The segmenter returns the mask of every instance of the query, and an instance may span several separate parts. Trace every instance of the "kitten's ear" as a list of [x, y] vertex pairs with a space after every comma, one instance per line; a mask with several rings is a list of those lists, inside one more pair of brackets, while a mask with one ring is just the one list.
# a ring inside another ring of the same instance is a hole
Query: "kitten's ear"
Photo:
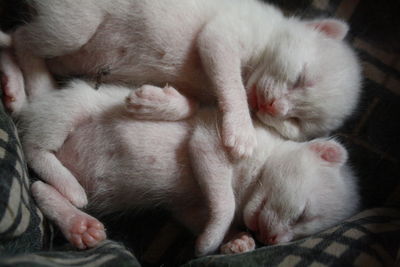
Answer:
[[319, 31], [329, 37], [338, 40], [343, 40], [344, 38], [347, 34], [349, 30], [349, 26], [345, 22], [335, 19], [323, 19], [321, 20], [316, 20], [308, 22], [307, 21], [307, 25]]
[[345, 148], [340, 144], [332, 140], [327, 141], [317, 140], [319, 141], [315, 141], [311, 142], [309, 146], [311, 150], [317, 154], [323, 161], [336, 165], [342, 165], [347, 161], [348, 155], [348, 154]]

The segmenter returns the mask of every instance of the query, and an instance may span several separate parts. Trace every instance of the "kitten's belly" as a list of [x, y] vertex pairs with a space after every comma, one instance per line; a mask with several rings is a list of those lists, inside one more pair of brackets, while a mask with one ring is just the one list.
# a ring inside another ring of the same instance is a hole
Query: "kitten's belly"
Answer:
[[[209, 80], [203, 70], [200, 58], [197, 51], [196, 42], [197, 35], [203, 22], [199, 19], [192, 19], [186, 22], [185, 28], [180, 26], [178, 31], [174, 25], [160, 25], [164, 22], [137, 23], [137, 18], [121, 19], [112, 17], [107, 19], [100, 25], [95, 34], [87, 43], [76, 52], [48, 60], [48, 65], [52, 73], [63, 76], [84, 76], [94, 79], [98, 79], [100, 73], [102, 82], [116, 82], [137, 85], [148, 83], [163, 86], [167, 83], [180, 88], [176, 88], [201, 100], [211, 92], [205, 92], [211, 88]], [[148, 28], [156, 28], [149, 32]]]
[[187, 154], [188, 128], [186, 123], [166, 122], [142, 122], [124, 118], [114, 118], [114, 121], [100, 121], [95, 120], [78, 128], [71, 134], [57, 154], [60, 160], [76, 177], [88, 193], [90, 209], [102, 214], [130, 208], [145, 207], [154, 205], [164, 201], [177, 201], [186, 195], [188, 191], [195, 191], [195, 184], [192, 180]]

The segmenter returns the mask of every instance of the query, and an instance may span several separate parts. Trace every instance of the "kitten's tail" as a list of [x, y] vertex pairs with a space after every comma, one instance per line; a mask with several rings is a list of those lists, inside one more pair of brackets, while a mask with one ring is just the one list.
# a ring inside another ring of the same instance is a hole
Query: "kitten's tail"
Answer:
[[10, 35], [5, 33], [1, 31], [0, 32], [0, 48], [6, 48], [11, 47], [12, 43], [12, 39]]

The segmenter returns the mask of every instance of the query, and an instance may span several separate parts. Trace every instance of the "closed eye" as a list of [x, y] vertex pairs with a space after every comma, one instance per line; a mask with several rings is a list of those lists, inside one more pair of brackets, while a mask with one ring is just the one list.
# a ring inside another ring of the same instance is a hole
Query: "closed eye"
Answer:
[[297, 79], [292, 88], [292, 89], [296, 90], [297, 89], [304, 89], [309, 87], [313, 87], [314, 86], [314, 82], [303, 73], [297, 78]]
[[293, 225], [295, 225], [306, 222], [307, 220], [306, 208], [304, 208], [303, 212], [299, 215], [301, 216], [296, 217], [298, 218], [294, 220], [292, 224]]
[[289, 120], [294, 124], [300, 126], [301, 121], [300, 118], [296, 117], [290, 117]]
[[300, 89], [304, 87], [305, 76], [302, 74], [300, 75], [299, 75], [297, 79], [293, 85], [292, 88], [294, 90]]

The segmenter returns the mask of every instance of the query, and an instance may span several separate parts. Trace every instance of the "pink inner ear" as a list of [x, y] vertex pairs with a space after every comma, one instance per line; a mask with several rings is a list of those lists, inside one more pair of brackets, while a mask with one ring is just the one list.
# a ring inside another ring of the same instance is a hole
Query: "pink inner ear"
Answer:
[[347, 154], [345, 150], [342, 146], [338, 144], [333, 142], [328, 141], [326, 142], [320, 142], [312, 143], [310, 147], [313, 151], [317, 152], [324, 161], [332, 163], [342, 163], [346, 160]]
[[349, 29], [348, 25], [344, 22], [338, 20], [332, 19], [325, 19], [323, 20], [313, 21], [306, 24], [314, 28], [328, 36], [334, 39], [341, 40], [345, 37]]

